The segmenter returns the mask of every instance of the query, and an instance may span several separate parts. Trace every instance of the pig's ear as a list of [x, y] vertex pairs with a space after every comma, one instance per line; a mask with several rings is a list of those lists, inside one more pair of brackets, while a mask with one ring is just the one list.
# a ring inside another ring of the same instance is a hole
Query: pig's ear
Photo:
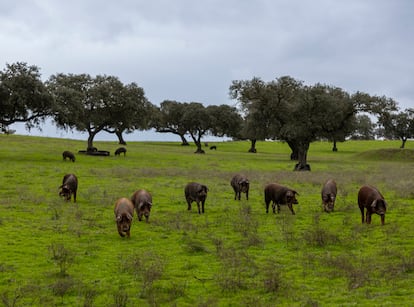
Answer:
[[298, 192], [293, 190], [292, 192], [297, 195], [299, 196], [299, 193]]
[[152, 202], [148, 202], [149, 208], [153, 207], [152, 206]]
[[371, 205], [371, 208], [375, 208], [377, 203], [377, 200], [374, 200]]
[[116, 215], [116, 220], [117, 222], [121, 221], [121, 217], [119, 214], [117, 217]]
[[128, 213], [127, 216], [127, 217], [130, 222], [133, 218], [132, 215]]

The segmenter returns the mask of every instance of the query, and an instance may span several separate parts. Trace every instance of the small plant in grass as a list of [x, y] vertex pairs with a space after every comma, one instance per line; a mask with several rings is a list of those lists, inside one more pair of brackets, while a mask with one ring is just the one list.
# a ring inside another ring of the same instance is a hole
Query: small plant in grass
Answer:
[[328, 255], [322, 260], [324, 264], [328, 264], [333, 268], [332, 272], [335, 277], [344, 276], [347, 278], [348, 286], [348, 290], [356, 289], [364, 286], [370, 279], [370, 274], [376, 271], [375, 268], [375, 263], [373, 263], [368, 260], [361, 259], [352, 254], [345, 254], [343, 255], [339, 255], [335, 257]]
[[253, 279], [258, 273], [258, 268], [256, 264], [246, 251], [239, 251], [233, 248], [224, 248], [219, 255], [222, 264], [222, 268], [217, 276], [216, 274], [216, 279], [223, 293], [224, 292], [235, 292], [241, 289], [245, 289], [251, 284], [253, 284]]
[[168, 295], [168, 299], [171, 301], [173, 301], [181, 297], [185, 296], [186, 288], [187, 288], [187, 284], [183, 283], [174, 282], [164, 291], [166, 291]]
[[63, 302], [63, 298], [69, 291], [73, 290], [73, 289], [75, 285], [75, 281], [69, 276], [64, 276], [66, 277], [58, 278], [51, 286], [52, 293], [56, 296], [60, 296]]
[[185, 250], [189, 253], [203, 253], [208, 252], [208, 250], [206, 246], [200, 241], [196, 239], [192, 238], [188, 235], [184, 235], [183, 238], [184, 245], [183, 246]]
[[73, 252], [66, 248], [65, 247], [62, 243], [52, 243], [49, 247], [49, 251], [51, 254], [51, 258], [59, 268], [60, 269], [59, 274], [61, 276], [65, 276], [67, 275], [67, 271], [70, 266], [73, 265], [75, 257]]
[[290, 242], [295, 242], [295, 238], [293, 220], [293, 216], [289, 214], [279, 214], [276, 219], [276, 223], [280, 228], [281, 235], [285, 242], [287, 247], [292, 243]]
[[304, 240], [310, 245], [319, 247], [323, 247], [329, 244], [333, 244], [339, 242], [339, 240], [338, 236], [332, 233], [320, 225], [320, 213], [315, 213], [313, 223], [311, 229], [308, 229], [303, 235]]
[[141, 255], [135, 254], [126, 257], [122, 256], [120, 257], [121, 265], [122, 270], [126, 272], [132, 273], [135, 279], [141, 279], [143, 283], [142, 288], [141, 297], [147, 297], [151, 295], [153, 288], [153, 283], [161, 278], [164, 271], [165, 263], [162, 257], [157, 254], [151, 252], [147, 252]]
[[128, 298], [128, 294], [123, 290], [119, 290], [114, 293], [113, 292], [114, 303], [114, 307], [125, 307], [127, 306]]
[[283, 286], [283, 279], [280, 266], [277, 265], [275, 261], [269, 261], [263, 268], [263, 285], [265, 292], [275, 293], [279, 291]]
[[233, 220], [234, 226], [235, 231], [240, 232], [243, 238], [243, 242], [247, 247], [252, 246], [257, 246], [263, 243], [261, 239], [258, 234], [258, 226], [259, 224], [257, 219], [252, 215], [252, 211], [251, 206], [246, 204], [242, 204], [240, 208], [238, 218]]
[[82, 285], [81, 294], [82, 295], [84, 299], [83, 306], [85, 307], [89, 307], [93, 306], [94, 301], [97, 295], [98, 295], [98, 291], [94, 290], [96, 289], [91, 288], [86, 285]]
[[213, 243], [216, 248], [216, 252], [217, 254], [221, 253], [221, 252], [223, 248], [223, 246], [224, 240], [220, 238], [213, 237], [212, 239], [211, 237], [211, 239]]
[[18, 301], [21, 297], [21, 293], [20, 288], [17, 288], [10, 294], [11, 291], [7, 290], [3, 291], [0, 296], [2, 304], [7, 307], [12, 307], [17, 306], [17, 303]]

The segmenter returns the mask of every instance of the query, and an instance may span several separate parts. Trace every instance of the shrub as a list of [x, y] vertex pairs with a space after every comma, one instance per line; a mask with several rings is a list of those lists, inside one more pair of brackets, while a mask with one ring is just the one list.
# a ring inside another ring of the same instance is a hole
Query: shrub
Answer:
[[323, 247], [329, 244], [339, 243], [339, 237], [335, 234], [332, 233], [326, 229], [322, 228], [320, 224], [320, 213], [318, 213], [314, 215], [314, 221], [311, 228], [306, 230], [307, 231], [303, 233], [303, 237], [306, 242], [310, 245], [319, 247]]
[[74, 263], [74, 259], [75, 257], [73, 252], [66, 248], [64, 246], [62, 243], [52, 243], [49, 247], [49, 251], [51, 254], [51, 258], [60, 269], [59, 275], [64, 276], [68, 275], [67, 274], [67, 269]]

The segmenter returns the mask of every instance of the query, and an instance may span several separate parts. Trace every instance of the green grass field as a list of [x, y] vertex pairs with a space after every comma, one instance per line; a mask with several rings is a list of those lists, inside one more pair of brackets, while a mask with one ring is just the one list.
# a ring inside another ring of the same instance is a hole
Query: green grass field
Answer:
[[[112, 155], [118, 145], [113, 142], [95, 142], [96, 148], [112, 152], [110, 157], [96, 157], [76, 154], [76, 163], [62, 160], [62, 152], [67, 149], [75, 153], [86, 148], [86, 141], [8, 135], [0, 135], [0, 299], [5, 306], [313, 306], [412, 306], [414, 302], [414, 180], [414, 152], [409, 141], [405, 150], [399, 149], [399, 141], [350, 141], [338, 144], [339, 152], [331, 152], [332, 143], [312, 142], [308, 157], [312, 172], [293, 172], [294, 163], [288, 159], [290, 151], [287, 144], [279, 142], [258, 142], [258, 154], [247, 153], [249, 142], [217, 142], [217, 151], [206, 150], [206, 155], [196, 155], [194, 146], [184, 147], [172, 142], [129, 142], [126, 157]], [[115, 201], [121, 197], [130, 197], [134, 191], [143, 187], [154, 195], [150, 223], [139, 222], [135, 214], [130, 238], [121, 238], [117, 232], [113, 209]], [[367, 183], [377, 186], [389, 204], [383, 227], [378, 216], [374, 216], [371, 226], [362, 224], [356, 197], [360, 186]], [[284, 205], [280, 214], [266, 214], [263, 196], [264, 184], [278, 182], [295, 189], [299, 194], [294, 217]], [[192, 211], [187, 211], [184, 195], [184, 185], [194, 180], [210, 187], [204, 215], [199, 215], [194, 202]], [[339, 186], [335, 212], [329, 214], [322, 212], [320, 192], [323, 182], [333, 177]], [[66, 202], [57, 195], [65, 173], [74, 173], [79, 177], [78, 202]], [[249, 200], [235, 201], [230, 181], [235, 173], [245, 173], [251, 181]]]

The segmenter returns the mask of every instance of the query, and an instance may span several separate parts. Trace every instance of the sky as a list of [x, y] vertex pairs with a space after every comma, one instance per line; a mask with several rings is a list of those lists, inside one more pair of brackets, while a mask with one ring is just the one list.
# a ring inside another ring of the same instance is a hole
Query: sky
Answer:
[[[395, 100], [403, 110], [414, 105], [414, 0], [349, 0], [345, 1], [325, 0], [205, 0], [201, 1], [187, 0], [121, 0], [115, 1], [85, 0], [58, 1], [54, 0], [21, 0], [17, 1], [0, 1], [0, 70], [8, 64], [23, 62], [38, 66], [44, 80], [57, 73], [64, 73], [117, 76], [124, 84], [134, 82], [144, 89], [147, 99], [157, 106], [165, 99], [183, 102], [200, 102], [205, 105], [236, 104], [229, 97], [229, 90], [232, 80], [249, 80], [256, 76], [267, 82], [283, 76], [290, 76], [307, 84], [321, 83], [339, 87], [350, 93], [362, 91], [372, 95], [386, 96]], [[32, 129], [29, 134], [55, 137], [86, 138], [83, 134], [58, 130], [49, 120], [42, 130]], [[179, 141], [178, 136], [147, 132], [137, 132], [125, 136], [125, 140], [164, 140]], [[23, 125], [13, 125], [19, 134], [28, 134]], [[114, 138], [110, 135], [98, 134], [96, 140]]]

